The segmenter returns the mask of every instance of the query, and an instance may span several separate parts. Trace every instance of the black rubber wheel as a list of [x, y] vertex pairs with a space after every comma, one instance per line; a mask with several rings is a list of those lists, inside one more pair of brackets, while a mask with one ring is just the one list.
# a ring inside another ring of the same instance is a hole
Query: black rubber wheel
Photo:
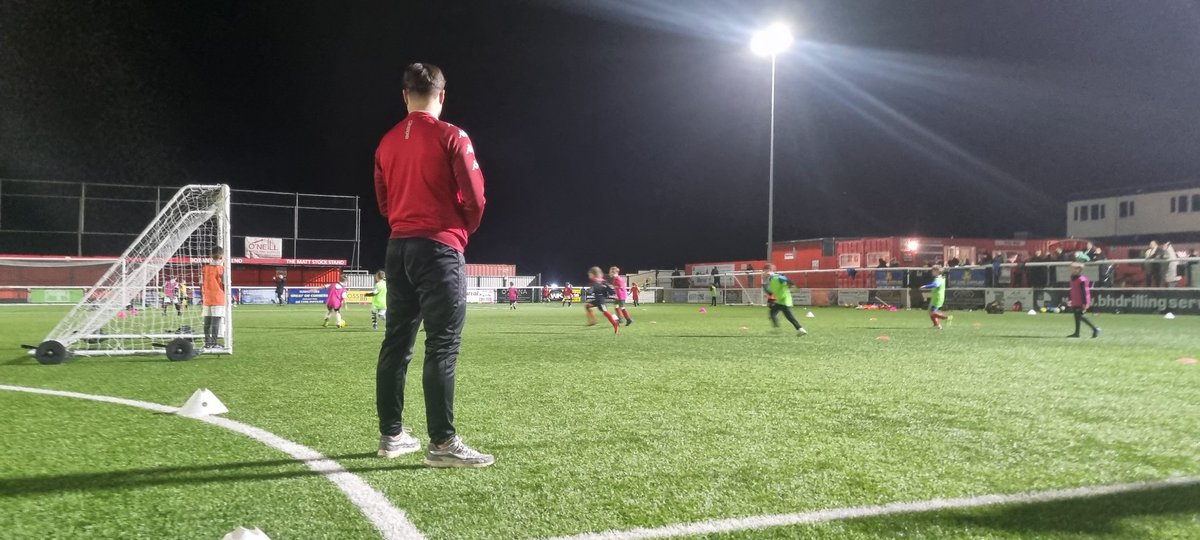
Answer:
[[189, 360], [195, 356], [194, 351], [194, 346], [191, 340], [182, 338], [176, 338], [167, 344], [166, 351], [167, 358], [171, 361], [184, 361]]
[[40, 343], [35, 352], [35, 357], [40, 364], [47, 365], [52, 365], [61, 364], [70, 358], [70, 354], [62, 343], [52, 340]]

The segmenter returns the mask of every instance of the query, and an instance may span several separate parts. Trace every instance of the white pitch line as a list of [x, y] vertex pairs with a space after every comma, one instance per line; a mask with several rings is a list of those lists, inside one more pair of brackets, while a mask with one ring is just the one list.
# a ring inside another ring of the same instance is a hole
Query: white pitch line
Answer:
[[[244, 435], [291, 456], [326, 478], [345, 494], [373, 524], [385, 540], [421, 540], [425, 537], [407, 518], [404, 512], [393, 505], [389, 499], [335, 461], [313, 449], [251, 425], [222, 417], [208, 416], [195, 419]], [[123, 405], [163, 413], [176, 413], [179, 408], [155, 403], [109, 396], [18, 386], [0, 385], [0, 390], [64, 397]]]
[[552, 540], [628, 540], [687, 536], [761, 529], [793, 525], [822, 523], [841, 520], [992, 506], [996, 505], [1050, 502], [1152, 490], [1170, 487], [1200, 485], [1200, 477], [1172, 477], [1164, 480], [1084, 487], [1015, 494], [998, 494], [949, 499], [935, 499], [923, 501], [891, 503], [882, 505], [839, 508], [799, 513], [769, 515], [705, 521], [652, 528], [639, 528], [561, 537]]

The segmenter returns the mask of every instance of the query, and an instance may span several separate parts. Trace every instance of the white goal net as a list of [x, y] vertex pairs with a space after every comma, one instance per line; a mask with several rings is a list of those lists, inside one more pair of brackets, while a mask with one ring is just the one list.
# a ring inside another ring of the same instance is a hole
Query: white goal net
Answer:
[[[233, 324], [230, 297], [230, 198], [228, 185], [188, 185], [175, 194], [154, 219], [32, 353], [41, 363], [59, 363], [72, 355], [121, 355], [165, 353], [172, 360], [187, 360], [202, 350], [207, 353], [233, 353]], [[201, 302], [204, 267], [215, 265], [223, 268], [221, 288], [217, 291], [224, 299], [223, 317], [211, 319], [219, 336], [216, 343], [205, 343], [205, 321]], [[221, 261], [215, 263], [211, 257], [217, 246], [227, 250]]]

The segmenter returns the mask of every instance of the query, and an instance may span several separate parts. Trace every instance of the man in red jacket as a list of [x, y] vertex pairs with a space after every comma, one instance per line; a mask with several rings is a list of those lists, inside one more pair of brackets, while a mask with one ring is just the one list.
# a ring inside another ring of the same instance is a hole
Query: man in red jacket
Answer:
[[402, 425], [406, 371], [413, 355], [413, 348], [422, 319], [426, 333], [423, 383], [429, 438], [424, 464], [434, 467], [487, 467], [494, 462], [493, 456], [474, 451], [460, 439], [452, 422], [456, 364], [466, 312], [465, 248], [469, 237], [479, 226], [485, 206], [484, 181], [472, 143], [464, 130], [439, 120], [445, 98], [445, 79], [439, 67], [418, 63], [407, 66], [403, 79], [403, 95], [409, 114], [382, 138], [375, 155], [375, 184], [380, 212], [392, 228], [386, 254], [388, 320], [377, 366], [377, 405], [381, 436], [378, 454], [388, 458], [420, 450], [420, 443]]

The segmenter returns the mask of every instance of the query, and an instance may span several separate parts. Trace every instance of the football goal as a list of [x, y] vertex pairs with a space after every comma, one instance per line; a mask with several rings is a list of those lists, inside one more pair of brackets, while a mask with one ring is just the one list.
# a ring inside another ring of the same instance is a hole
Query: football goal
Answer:
[[[180, 189], [133, 242], [31, 353], [43, 364], [59, 364], [73, 356], [100, 356], [164, 354], [171, 360], [187, 360], [200, 353], [231, 354], [233, 350], [233, 321], [230, 298], [230, 191], [227, 185], [189, 185]], [[205, 319], [200, 301], [205, 266], [220, 266], [223, 270], [221, 288], [209, 288], [224, 296], [224, 314], [213, 323], [219, 323], [217, 343], [204, 343]], [[225, 248], [225, 257], [217, 263], [210, 259], [213, 249], [219, 246]]]

